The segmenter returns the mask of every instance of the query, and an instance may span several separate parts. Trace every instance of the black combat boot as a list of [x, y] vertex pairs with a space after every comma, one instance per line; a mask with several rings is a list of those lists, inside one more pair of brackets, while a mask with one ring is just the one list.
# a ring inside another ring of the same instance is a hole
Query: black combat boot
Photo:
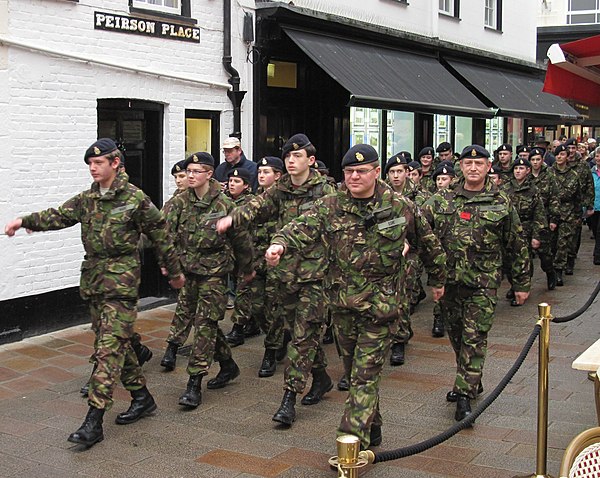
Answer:
[[442, 317], [435, 315], [434, 316], [433, 324], [432, 328], [432, 332], [431, 330], [432, 337], [439, 338], [444, 336], [444, 331], [445, 333]]
[[243, 331], [245, 339], [246, 338], [251, 338], [257, 336], [259, 336], [262, 332], [259, 325], [257, 324], [255, 320], [252, 319], [250, 322], [245, 325]]
[[207, 382], [207, 389], [217, 389], [222, 388], [228, 383], [234, 379], [240, 374], [240, 370], [238, 366], [232, 358], [228, 359], [228, 360], [220, 362], [220, 370], [216, 376], [216, 377], [212, 379]]
[[77, 431], [69, 435], [68, 440], [70, 442], [83, 445], [89, 448], [90, 447], [104, 439], [102, 424], [103, 422], [103, 417], [105, 410], [96, 408], [90, 406], [87, 414], [82, 425]]
[[296, 414], [295, 409], [296, 397], [297, 393], [286, 389], [280, 407], [271, 420], [281, 423], [285, 425], [291, 426], [295, 420]]
[[228, 334], [224, 335], [228, 343], [233, 347], [239, 346], [244, 344], [244, 340], [245, 336], [244, 331], [244, 325], [240, 324], [233, 324], [232, 330]]
[[556, 278], [556, 286], [560, 287], [564, 285], [562, 273], [563, 271], [559, 269], [557, 269], [555, 270]]
[[89, 390], [91, 379], [95, 372], [97, 368], [97, 363], [94, 363], [93, 369], [87, 382], [82, 386], [80, 390], [80, 394], [85, 397], [87, 397], [89, 393]]
[[[457, 402], [458, 397], [458, 393], [452, 390], [447, 393], [446, 397], [446, 401], [454, 403], [455, 402]], [[480, 381], [477, 392], [478, 395], [482, 393], [483, 393], [484, 389], [482, 384]]]
[[131, 391], [132, 400], [128, 410], [122, 413], [118, 414], [115, 420], [116, 424], [128, 424], [136, 422], [141, 418], [150, 414], [156, 410], [157, 406], [152, 396], [145, 386], [138, 390]]
[[512, 288], [508, 290], [505, 297], [510, 300], [515, 298], [514, 290]]
[[325, 369], [312, 369], [313, 380], [309, 392], [302, 398], [301, 403], [303, 405], [311, 405], [319, 403], [324, 395], [333, 389], [333, 383], [330, 377], [327, 373]]
[[132, 347], [137, 358], [139, 363], [140, 367], [145, 363], [149, 361], [153, 356], [153, 352], [149, 348], [138, 341], [134, 341], [136, 342], [132, 342]]
[[343, 375], [338, 382], [337, 387], [338, 391], [348, 391], [350, 387], [350, 382], [347, 376]]
[[457, 406], [455, 414], [455, 420], [460, 421], [472, 414], [470, 403], [470, 400], [468, 396], [463, 394], [458, 394], [457, 401]]
[[516, 307], [521, 306], [521, 304], [519, 304], [516, 298], [516, 297], [512, 299], [510, 303], [511, 306]]
[[283, 360], [287, 357], [287, 347], [289, 343], [291, 340], [291, 335], [289, 331], [285, 329], [284, 334], [283, 343], [281, 348], [277, 351], [276, 360], [279, 362]]
[[258, 376], [263, 378], [273, 376], [276, 370], [277, 363], [276, 359], [277, 349], [265, 349], [263, 359], [260, 368], [258, 372]]
[[405, 343], [394, 343], [391, 348], [390, 365], [395, 366], [399, 366], [404, 364], [405, 360]]
[[570, 257], [567, 260], [567, 264], [564, 271], [565, 275], [573, 275], [574, 271], [575, 259], [576, 258]]
[[201, 402], [201, 384], [203, 375], [198, 374], [196, 375], [190, 375], [187, 385], [186, 391], [184, 393], [179, 399], [179, 404], [190, 408], [194, 408], [198, 407]]
[[179, 345], [174, 343], [169, 342], [167, 348], [163, 357], [161, 361], [160, 365], [166, 369], [166, 371], [173, 371], [176, 366], [176, 360], [177, 352], [179, 348]]
[[371, 425], [370, 434], [370, 446], [377, 446], [381, 445], [382, 441], [382, 436], [381, 425], [377, 425], [373, 424]]
[[557, 284], [557, 281], [556, 272], [552, 269], [546, 273], [547, 279], [547, 286], [548, 290], [554, 290]]

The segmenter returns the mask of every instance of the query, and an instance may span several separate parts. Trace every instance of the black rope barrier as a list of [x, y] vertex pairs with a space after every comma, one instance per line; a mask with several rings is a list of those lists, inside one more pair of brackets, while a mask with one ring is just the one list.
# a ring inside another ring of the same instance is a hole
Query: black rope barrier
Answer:
[[438, 445], [447, 440], [465, 428], [471, 427], [473, 423], [497, 398], [512, 379], [523, 363], [541, 330], [541, 325], [536, 324], [533, 330], [516, 361], [508, 372], [496, 387], [480, 404], [471, 414], [445, 431], [437, 435], [422, 442], [412, 445], [394, 450], [379, 452], [374, 452], [375, 457], [373, 463], [377, 463], [394, 460], [410, 456], [424, 451]]
[[592, 293], [590, 297], [582, 307], [575, 312], [571, 314], [564, 317], [556, 317], [552, 319], [553, 322], [558, 323], [563, 323], [568, 322], [578, 317], [586, 311], [590, 306], [596, 298], [600, 291], [600, 280], [595, 289]]

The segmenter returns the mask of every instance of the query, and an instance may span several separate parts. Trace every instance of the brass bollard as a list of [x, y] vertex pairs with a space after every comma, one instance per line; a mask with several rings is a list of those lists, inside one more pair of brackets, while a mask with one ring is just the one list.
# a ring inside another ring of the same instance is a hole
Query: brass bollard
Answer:
[[538, 405], [537, 428], [536, 473], [525, 476], [528, 478], [552, 478], [547, 472], [547, 440], [548, 418], [548, 376], [549, 354], [550, 331], [551, 311], [551, 306], [546, 303], [538, 304], [539, 319], [537, 323], [542, 327], [539, 336], [538, 384]]
[[359, 478], [359, 469], [368, 464], [373, 462], [375, 457], [373, 452], [369, 450], [364, 451], [360, 451], [360, 439], [353, 435], [344, 435], [337, 438], [336, 443], [338, 456], [329, 459], [329, 464], [338, 470], [338, 478]]

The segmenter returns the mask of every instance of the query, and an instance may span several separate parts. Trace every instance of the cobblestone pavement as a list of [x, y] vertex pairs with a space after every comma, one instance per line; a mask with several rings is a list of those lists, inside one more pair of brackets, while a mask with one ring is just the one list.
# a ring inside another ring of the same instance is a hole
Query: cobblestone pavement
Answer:
[[[151, 392], [155, 395], [159, 408], [153, 416], [127, 426], [116, 425], [113, 418], [128, 407], [129, 395], [122, 387], [117, 388], [114, 408], [105, 415], [105, 440], [85, 452], [65, 440], [68, 434], [79, 427], [88, 407], [78, 391], [90, 372], [88, 357], [92, 351], [92, 334], [88, 326], [75, 327], [0, 347], [0, 476], [5, 477], [228, 477], [308, 477], [315, 478], [336, 476], [326, 462], [335, 452], [335, 431], [341, 416], [345, 394], [334, 389], [318, 406], [297, 406], [297, 421], [291, 429], [279, 429], [271, 419], [283, 395], [282, 365], [273, 377], [258, 379], [257, 372], [262, 356], [262, 337], [251, 338], [233, 351], [242, 371], [240, 377], [222, 390], [203, 390], [203, 404], [194, 411], [183, 411], [176, 403], [186, 384], [185, 357], [179, 357], [177, 370], [166, 374], [159, 365], [173, 308], [169, 305], [140, 313], [137, 328], [155, 356], [144, 368]], [[536, 471], [537, 341], [522, 367], [498, 399], [479, 417], [473, 429], [461, 432], [439, 446], [411, 457], [369, 466], [359, 472], [361, 477], [483, 477], [492, 478], [531, 474]], [[435, 339], [430, 336], [432, 303], [428, 297], [418, 308], [414, 318], [415, 335], [407, 349], [407, 363], [400, 367], [385, 367], [381, 390], [381, 409], [384, 420], [382, 446], [377, 450], [390, 450], [419, 442], [442, 432], [453, 424], [454, 405], [444, 401], [454, 378], [453, 354], [447, 338]], [[566, 324], [552, 324], [548, 445], [548, 473], [557, 476], [560, 459], [569, 441], [578, 433], [596, 424], [592, 384], [585, 373], [571, 369], [571, 362], [600, 336], [598, 299], [583, 316]], [[483, 381], [486, 395], [495, 387], [514, 362], [536, 322], [538, 302], [550, 302], [554, 316], [564, 316], [578, 309], [588, 298], [600, 279], [600, 267], [591, 265], [592, 242], [586, 228], [574, 276], [566, 276], [566, 286], [550, 292], [545, 289], [545, 277], [540, 274], [538, 261], [531, 298], [525, 306], [513, 309], [504, 298], [507, 287], [503, 285], [496, 321], [490, 335], [489, 352]], [[342, 370], [333, 345], [326, 345], [332, 377], [337, 380]], [[226, 332], [231, 328], [227, 318], [221, 325]], [[214, 364], [209, 377], [215, 376], [219, 366]]]

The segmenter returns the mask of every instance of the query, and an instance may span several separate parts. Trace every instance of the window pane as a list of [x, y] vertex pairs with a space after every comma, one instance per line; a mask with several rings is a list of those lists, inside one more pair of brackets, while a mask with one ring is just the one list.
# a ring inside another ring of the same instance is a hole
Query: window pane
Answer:
[[414, 133], [414, 113], [397, 111], [388, 111], [388, 119], [391, 119], [391, 124], [388, 128], [388, 141], [387, 148], [389, 157], [401, 151], [409, 151], [414, 157], [414, 147], [413, 143]]
[[455, 138], [453, 143], [455, 151], [460, 152], [463, 148], [472, 144], [472, 118], [462, 117], [457, 116], [455, 119]]
[[591, 14], [587, 14], [569, 15], [568, 18], [568, 23], [571, 24], [591, 24], [595, 23], [595, 21], [596, 15], [592, 13]]
[[439, 0], [439, 10], [443, 12], [450, 13], [450, 1], [452, 0]]
[[267, 64], [267, 87], [291, 88], [295, 89], [297, 86], [297, 67], [296, 63], [277, 61], [272, 61]]
[[211, 152], [211, 119], [186, 118], [185, 123], [186, 126], [185, 157], [187, 157], [195, 152], [202, 151], [207, 152]]
[[503, 122], [502, 118], [496, 117], [495, 118], [486, 120], [486, 137], [485, 146], [488, 151], [491, 152], [497, 148], [503, 141]]
[[571, 0], [570, 3], [570, 10], [573, 11], [592, 10], [596, 10], [597, 6], [596, 3], [598, 2], [595, 0]]
[[436, 113], [434, 120], [434, 148], [438, 145], [443, 142], [453, 142], [450, 134], [450, 115], [437, 115]]

